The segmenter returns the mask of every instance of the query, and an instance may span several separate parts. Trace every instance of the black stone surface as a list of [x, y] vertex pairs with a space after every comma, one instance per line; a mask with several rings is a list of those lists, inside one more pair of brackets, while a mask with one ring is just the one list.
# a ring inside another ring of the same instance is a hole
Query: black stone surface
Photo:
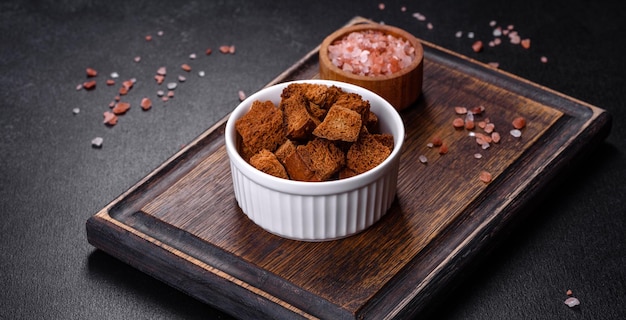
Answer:
[[[357, 15], [398, 26], [418, 37], [483, 62], [496, 62], [506, 71], [607, 110], [613, 115], [613, 130], [607, 139], [587, 158], [571, 167], [554, 190], [547, 190], [533, 212], [472, 269], [466, 271], [449, 292], [430, 308], [428, 316], [437, 319], [626, 319], [626, 226], [626, 133], [625, 74], [626, 4], [618, 1], [519, 1], [327, 1], [78, 1], [1, 1], [0, 10], [0, 319], [226, 319], [230, 317], [163, 284], [87, 244], [85, 220], [237, 106], [239, 89], [251, 94], [318, 45], [324, 37]], [[475, 54], [470, 47], [474, 39], [491, 40], [491, 19], [503, 26], [513, 25], [522, 38], [532, 39], [528, 50], [505, 43]], [[123, 81], [135, 77], [137, 82], [125, 99], [135, 103], [113, 128], [102, 125], [102, 115]], [[183, 73], [188, 79], [178, 85], [175, 97], [164, 103], [157, 98], [154, 77], [159, 66], [167, 66], [170, 80]], [[75, 87], [86, 80], [85, 67], [98, 69], [97, 87], [89, 92]], [[563, 303], [569, 288], [581, 302], [580, 306], [571, 309]], [[152, 97], [154, 106], [147, 113], [138, 108], [141, 97]], [[222, 55], [216, 49], [221, 45], [236, 45], [235, 55]], [[107, 86], [104, 82], [112, 72], [120, 73], [115, 86]], [[104, 137], [102, 148], [91, 147], [93, 137]], [[190, 74], [179, 69], [182, 62], [192, 65]], [[419, 21], [411, 15], [418, 11], [428, 19]], [[463, 31], [463, 38], [455, 38], [456, 31]], [[548, 63], [540, 63], [540, 56], [547, 56]], [[204, 55], [207, 48], [214, 49], [210, 56]], [[476, 39], [466, 38], [471, 30]]]

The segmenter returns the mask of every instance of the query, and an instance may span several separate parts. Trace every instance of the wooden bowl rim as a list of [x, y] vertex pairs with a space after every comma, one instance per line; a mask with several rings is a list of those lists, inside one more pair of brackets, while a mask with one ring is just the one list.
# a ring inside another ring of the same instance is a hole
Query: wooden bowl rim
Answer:
[[[397, 27], [375, 23], [365, 23], [342, 28], [334, 32], [325, 38], [320, 46], [319, 55], [321, 64], [336, 74], [340, 74], [348, 78], [356, 79], [362, 81], [372, 81], [372, 82], [397, 78], [401, 77], [415, 70], [423, 62], [423, 48], [420, 42], [410, 33]], [[375, 30], [398, 37], [402, 38], [410, 42], [415, 49], [415, 57], [411, 64], [395, 73], [387, 75], [375, 76], [371, 76], [359, 75], [342, 70], [331, 62], [328, 56], [328, 48], [332, 42], [343, 37], [352, 32], [364, 30]]]

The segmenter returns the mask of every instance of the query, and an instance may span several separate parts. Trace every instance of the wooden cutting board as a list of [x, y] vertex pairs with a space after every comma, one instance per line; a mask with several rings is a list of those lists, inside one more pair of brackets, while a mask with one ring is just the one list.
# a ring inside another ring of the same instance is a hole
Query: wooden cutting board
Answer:
[[[192, 296], [240, 318], [300, 318], [359, 319], [399, 318], [417, 314], [473, 260], [481, 254], [499, 232], [524, 213], [523, 209], [570, 162], [605, 138], [611, 128], [610, 116], [601, 109], [423, 41], [425, 52], [423, 93], [418, 102], [401, 113], [407, 130], [406, 145], [402, 155], [396, 202], [383, 219], [362, 233], [345, 239], [326, 242], [299, 242], [278, 237], [259, 228], [242, 213], [234, 199], [228, 159], [225, 151], [223, 133], [227, 117], [216, 124], [88, 220], [86, 225], [88, 240], [92, 245]], [[469, 133], [481, 133], [482, 129], [455, 129], [451, 124], [456, 115], [454, 106], [474, 107], [485, 106], [484, 112], [475, 116], [475, 122], [490, 121], [503, 139], [484, 150]], [[284, 81], [315, 78], [319, 68], [316, 49], [267, 85]], [[512, 119], [523, 116], [528, 122], [519, 139], [510, 134]], [[439, 154], [439, 148], [427, 146], [434, 136], [440, 137], [449, 149], [447, 154]], [[491, 173], [493, 180], [489, 184], [478, 180], [481, 170]], [[357, 17], [348, 24], [370, 22]], [[427, 164], [419, 161], [420, 154], [428, 159]]]

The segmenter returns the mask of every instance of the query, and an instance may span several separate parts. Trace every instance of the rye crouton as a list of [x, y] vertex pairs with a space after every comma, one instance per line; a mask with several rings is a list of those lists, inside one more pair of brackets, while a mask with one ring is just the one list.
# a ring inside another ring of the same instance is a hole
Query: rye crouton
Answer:
[[308, 109], [308, 101], [302, 94], [294, 94], [281, 99], [279, 106], [283, 113], [283, 122], [285, 127], [287, 138], [295, 140], [303, 140], [309, 138], [313, 130], [319, 122], [310, 115]]
[[345, 165], [345, 154], [336, 146], [331, 141], [324, 139], [317, 138], [304, 145], [297, 146], [297, 151], [300, 155], [301, 158], [310, 170], [314, 172], [315, 175], [319, 180], [324, 181], [329, 179]]
[[282, 145], [278, 147], [278, 148], [274, 153], [280, 162], [284, 164], [286, 159], [291, 153], [296, 151], [296, 146], [291, 140], [287, 139]]
[[300, 181], [317, 182], [322, 181], [315, 176], [315, 172], [310, 169], [302, 158], [299, 152], [296, 151], [289, 154], [285, 159], [284, 166], [289, 176], [293, 180]]
[[333, 141], [337, 141], [338, 140], [348, 142], [352, 142], [356, 141], [361, 131], [362, 123], [362, 116], [357, 112], [341, 106], [334, 105], [330, 109], [324, 120], [313, 131], [313, 135]]
[[283, 91], [280, 98], [285, 98], [295, 94], [301, 94], [310, 102], [323, 109], [329, 109], [343, 92], [338, 86], [328, 86], [320, 84], [302, 83], [294, 83], [287, 86]]
[[353, 144], [351, 146], [347, 153], [346, 160], [346, 167], [358, 174], [365, 172], [372, 169], [381, 163], [391, 154], [391, 150], [377, 139], [375, 135], [363, 135]]
[[331, 107], [339, 106], [355, 111], [361, 115], [363, 123], [367, 123], [369, 116], [370, 106], [369, 101], [363, 99], [359, 94], [353, 93], [342, 93]]
[[284, 167], [275, 155], [275, 154], [266, 149], [263, 149], [258, 153], [254, 155], [250, 158], [250, 164], [259, 170], [263, 172], [280, 178], [289, 179], [289, 177]]
[[270, 100], [262, 102], [260, 101], [254, 101], [249, 111], [235, 122], [235, 127], [242, 140], [241, 150], [242, 156], [247, 161], [255, 154], [264, 149], [266, 149], [272, 152], [286, 140], [283, 122], [283, 113]]

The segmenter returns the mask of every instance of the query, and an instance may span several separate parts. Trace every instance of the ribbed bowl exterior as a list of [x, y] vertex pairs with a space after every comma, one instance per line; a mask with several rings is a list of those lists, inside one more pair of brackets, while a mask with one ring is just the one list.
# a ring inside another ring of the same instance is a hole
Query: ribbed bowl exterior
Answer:
[[377, 114], [382, 132], [393, 134], [395, 146], [388, 158], [371, 170], [346, 179], [322, 182], [306, 182], [283, 179], [266, 174], [253, 167], [242, 158], [238, 152], [238, 140], [234, 122], [248, 111], [253, 101], [260, 100], [270, 100], [275, 104], [280, 103], [280, 92], [290, 83], [281, 83], [257, 92], [246, 99], [232, 112], [226, 125], [225, 138], [226, 149], [230, 162], [235, 197], [242, 211], [256, 224], [268, 231], [285, 238], [308, 241], [323, 241], [343, 238], [361, 232], [375, 223], [387, 212], [395, 199], [401, 150], [405, 134], [403, 121], [395, 108], [378, 95], [364, 88], [341, 82], [325, 80], [305, 80], [300, 82], [304, 82], [338, 86], [344, 91], [357, 93], [370, 102], [371, 110]]
[[339, 193], [324, 195], [306, 195], [285, 193], [257, 183], [241, 172], [236, 165], [231, 163], [231, 169], [236, 200], [244, 213], [259, 226], [270, 232], [280, 236], [296, 240], [315, 241], [332, 240], [346, 237], [365, 230], [379, 220], [390, 208], [395, 198], [399, 163], [398, 158], [393, 163], [389, 163], [389, 173], [382, 175], [377, 179], [367, 184], [354, 189]]

